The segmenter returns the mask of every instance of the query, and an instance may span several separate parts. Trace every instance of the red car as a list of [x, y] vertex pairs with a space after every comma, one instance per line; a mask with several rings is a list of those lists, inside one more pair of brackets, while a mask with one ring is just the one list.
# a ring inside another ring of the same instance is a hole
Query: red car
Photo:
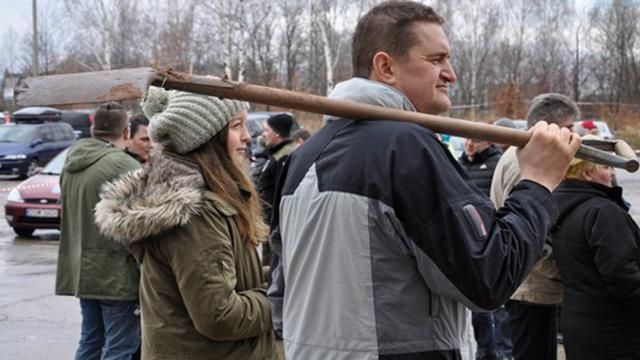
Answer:
[[19, 236], [30, 237], [36, 229], [59, 229], [60, 223], [61, 207], [59, 203], [60, 193], [59, 179], [68, 150], [64, 150], [50, 161], [38, 174], [22, 182], [8, 194], [5, 209], [6, 220]]

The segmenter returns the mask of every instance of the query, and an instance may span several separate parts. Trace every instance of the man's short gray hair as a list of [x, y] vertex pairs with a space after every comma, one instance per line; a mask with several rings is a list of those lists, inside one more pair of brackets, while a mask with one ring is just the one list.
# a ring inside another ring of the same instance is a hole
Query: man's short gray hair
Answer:
[[575, 102], [566, 96], [558, 93], [546, 93], [536, 96], [532, 101], [527, 116], [527, 124], [528, 128], [532, 127], [538, 122], [543, 120], [550, 124], [553, 123], [557, 124], [562, 122], [568, 117], [572, 117], [574, 122], [580, 119], [580, 111]]

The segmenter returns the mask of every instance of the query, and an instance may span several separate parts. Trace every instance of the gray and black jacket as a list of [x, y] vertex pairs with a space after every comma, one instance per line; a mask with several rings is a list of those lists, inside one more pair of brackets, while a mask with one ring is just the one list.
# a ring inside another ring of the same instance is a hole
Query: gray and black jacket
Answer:
[[[293, 154], [285, 167], [286, 179], [279, 189], [280, 206], [274, 214], [272, 241], [281, 258], [269, 290], [275, 327], [282, 330], [287, 359], [455, 359], [459, 357], [460, 335], [466, 322], [464, 306], [476, 311], [493, 309], [505, 302], [540, 256], [545, 236], [555, 212], [549, 191], [536, 183], [524, 181], [517, 185], [504, 207], [496, 211], [487, 197], [470, 185], [460, 166], [431, 131], [416, 125], [390, 121], [356, 121], [330, 118], [325, 127]], [[404, 95], [385, 85], [363, 79], [353, 79], [337, 86], [332, 96], [367, 103], [410, 110], [414, 109]]]

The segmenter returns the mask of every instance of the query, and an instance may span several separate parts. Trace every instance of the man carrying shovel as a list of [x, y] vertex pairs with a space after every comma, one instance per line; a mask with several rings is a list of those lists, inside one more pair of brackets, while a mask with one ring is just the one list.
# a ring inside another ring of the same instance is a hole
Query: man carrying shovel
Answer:
[[[281, 201], [274, 218], [274, 250], [280, 253], [281, 263], [275, 270], [274, 281], [269, 291], [273, 305], [274, 322], [284, 339], [287, 359], [459, 359], [460, 336], [465, 319], [464, 306], [474, 311], [492, 310], [506, 301], [539, 258], [545, 238], [556, 212], [550, 194], [561, 179], [581, 141], [571, 131], [541, 122], [533, 128], [530, 141], [517, 153], [523, 177], [501, 209], [495, 210], [489, 198], [470, 185], [466, 176], [433, 132], [417, 125], [390, 121], [357, 121], [335, 117], [329, 118], [326, 126], [291, 156], [280, 195]], [[410, 1], [380, 3], [359, 21], [353, 40], [354, 78], [337, 85], [330, 97], [430, 114], [443, 113], [449, 109], [448, 86], [457, 80], [449, 60], [450, 48], [442, 27], [443, 19], [430, 8]]]

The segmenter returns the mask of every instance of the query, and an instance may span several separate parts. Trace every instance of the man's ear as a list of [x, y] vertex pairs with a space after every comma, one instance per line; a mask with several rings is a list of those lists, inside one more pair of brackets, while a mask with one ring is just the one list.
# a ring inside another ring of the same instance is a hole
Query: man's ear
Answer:
[[385, 52], [379, 50], [374, 56], [372, 62], [372, 66], [370, 79], [382, 82], [389, 85], [394, 85], [396, 81], [395, 76], [393, 69], [394, 60], [392, 56]]
[[125, 140], [129, 140], [130, 138], [130, 128], [131, 127], [127, 126], [123, 129], [122, 133], [124, 141]]

